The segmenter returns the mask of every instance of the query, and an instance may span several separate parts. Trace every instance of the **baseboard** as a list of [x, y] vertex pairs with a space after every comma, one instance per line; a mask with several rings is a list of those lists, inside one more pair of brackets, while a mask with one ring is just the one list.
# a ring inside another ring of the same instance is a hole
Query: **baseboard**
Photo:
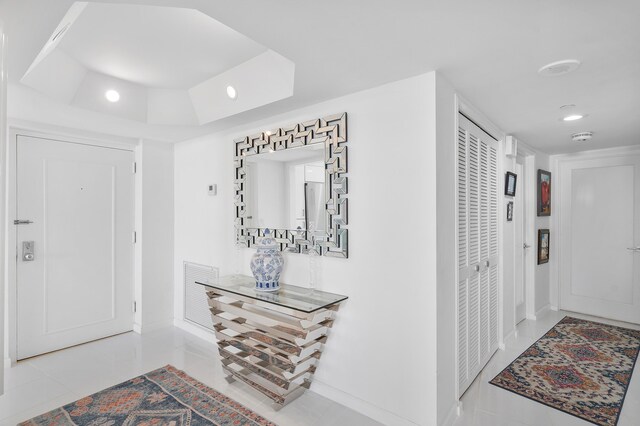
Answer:
[[175, 324], [171, 318], [170, 320], [159, 321], [154, 323], [141, 325], [136, 323], [133, 326], [133, 331], [139, 334], [147, 333], [155, 331], [161, 329], [173, 326]]
[[458, 416], [462, 414], [462, 408], [461, 403], [462, 402], [458, 401], [456, 403], [452, 404], [445, 418], [441, 424], [440, 426], [452, 426]]
[[[363, 400], [314, 379], [310, 390], [333, 401], [352, 409], [381, 423], [386, 425], [409, 426], [416, 426], [417, 424]], [[173, 325], [202, 339], [210, 342], [215, 336], [214, 332], [208, 329], [181, 319], [173, 319]], [[453, 407], [453, 415], [452, 419], [455, 419], [455, 407]], [[450, 414], [448, 414], [447, 419], [449, 418]]]
[[198, 337], [211, 343], [211, 338], [215, 339], [215, 333], [211, 330], [205, 328], [194, 324], [187, 321], [178, 319], [173, 319], [173, 325]]
[[514, 326], [514, 329], [510, 331], [508, 335], [503, 338], [501, 343], [499, 343], [498, 347], [499, 349], [504, 351], [506, 347], [506, 343], [511, 339], [514, 337], [516, 337], [517, 330]]
[[147, 333], [155, 331], [161, 329], [174, 326], [173, 325], [173, 319], [169, 319], [167, 320], [159, 321], [154, 323], [148, 324], [143, 324], [142, 327], [142, 333]]
[[551, 311], [551, 306], [550, 304], [546, 304], [546, 305], [539, 309], [535, 314], [536, 318], [540, 318], [546, 314], [550, 309]]
[[310, 390], [333, 401], [345, 406], [366, 416], [385, 425], [394, 426], [415, 426], [418, 424], [395, 414], [340, 390], [314, 379]]

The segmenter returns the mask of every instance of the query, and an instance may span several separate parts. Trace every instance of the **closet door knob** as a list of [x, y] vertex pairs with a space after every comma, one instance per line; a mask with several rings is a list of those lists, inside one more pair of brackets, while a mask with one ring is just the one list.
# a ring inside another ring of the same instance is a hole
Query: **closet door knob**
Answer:
[[486, 267], [489, 267], [490, 265], [490, 261], [487, 260], [485, 264], [486, 264]]
[[476, 265], [474, 269], [475, 269], [476, 272], [479, 272], [480, 270], [480, 265]]

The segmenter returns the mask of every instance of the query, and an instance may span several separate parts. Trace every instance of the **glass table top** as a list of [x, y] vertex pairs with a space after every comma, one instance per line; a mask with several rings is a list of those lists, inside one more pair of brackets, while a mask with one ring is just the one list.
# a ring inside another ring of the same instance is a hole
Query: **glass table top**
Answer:
[[280, 290], [273, 292], [261, 292], [255, 290], [255, 278], [243, 275], [231, 275], [220, 277], [211, 281], [195, 282], [198, 284], [208, 287], [247, 297], [258, 301], [262, 301], [306, 313], [311, 313], [318, 310], [346, 300], [347, 296], [330, 293], [317, 290], [284, 284], [280, 283]]

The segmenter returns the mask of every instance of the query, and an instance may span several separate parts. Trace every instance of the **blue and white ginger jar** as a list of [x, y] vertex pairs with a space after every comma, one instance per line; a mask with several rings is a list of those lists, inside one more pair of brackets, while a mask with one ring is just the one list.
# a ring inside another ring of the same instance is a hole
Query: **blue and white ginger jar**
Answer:
[[283, 268], [284, 262], [283, 256], [278, 250], [276, 241], [272, 236], [270, 230], [266, 229], [263, 236], [256, 246], [258, 251], [253, 255], [250, 266], [256, 281], [255, 291], [275, 291], [279, 290], [279, 279]]

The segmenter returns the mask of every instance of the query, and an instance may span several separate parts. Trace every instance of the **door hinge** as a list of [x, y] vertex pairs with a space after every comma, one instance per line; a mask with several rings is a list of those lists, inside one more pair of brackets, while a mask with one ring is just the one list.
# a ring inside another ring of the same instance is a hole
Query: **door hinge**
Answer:
[[132, 171], [135, 175], [137, 172], [137, 162], [133, 162], [132, 169]]
[[132, 305], [133, 313], [136, 313], [137, 311], [137, 302], [135, 301], [134, 300]]
[[132, 236], [132, 240], [133, 244], [136, 244], [137, 242], [137, 232], [135, 231], [133, 231]]

